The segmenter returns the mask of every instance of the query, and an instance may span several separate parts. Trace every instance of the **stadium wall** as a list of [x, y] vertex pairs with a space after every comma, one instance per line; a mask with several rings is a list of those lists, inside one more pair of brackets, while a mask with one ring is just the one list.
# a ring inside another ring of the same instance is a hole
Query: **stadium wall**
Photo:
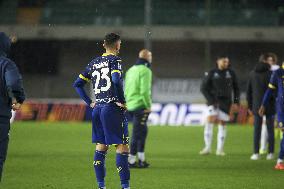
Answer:
[[[271, 42], [284, 42], [284, 28], [280, 27], [258, 26], [259, 27], [231, 26], [228, 27], [224, 26], [214, 26], [210, 27], [200, 26], [151, 26], [151, 39], [156, 40], [172, 41], [181, 40], [192, 40], [203, 41], [207, 39], [211, 41], [223, 41], [240, 42], [247, 41], [254, 42], [252, 41]], [[59, 40], [72, 40], [76, 39], [85, 40], [99, 40], [103, 38], [105, 34], [111, 31], [119, 33], [125, 40], [144, 40], [146, 28], [144, 25], [128, 26], [108, 26], [68, 25], [55, 25], [50, 24], [46, 25], [0, 25], [2, 31], [11, 34], [16, 34], [19, 38], [31, 40], [36, 39], [43, 39], [50, 40], [54, 39]]]
[[[100, 41], [75, 40], [71, 41], [29, 40], [20, 40], [13, 46], [11, 58], [18, 64], [23, 75], [26, 91], [29, 98], [78, 98], [72, 86], [74, 80], [94, 56], [100, 55], [103, 51]], [[211, 62], [208, 66], [205, 62], [204, 53], [205, 43], [200, 41], [184, 40], [186, 41], [153, 41], [153, 63], [152, 67], [154, 76], [154, 84], [159, 85], [159, 79], [181, 79], [191, 81], [202, 78], [205, 71], [215, 66], [215, 57], [221, 54], [226, 54], [230, 57], [232, 68], [236, 70], [238, 76], [242, 91], [245, 91], [246, 83], [249, 73], [257, 62], [260, 54], [264, 52], [275, 52], [279, 57], [279, 62], [284, 60], [284, 43], [266, 42], [211, 42]], [[122, 43], [121, 55], [123, 62], [123, 68], [125, 72], [129, 67], [135, 63], [137, 57], [137, 53], [143, 46], [143, 41], [137, 41], [127, 40]], [[168, 96], [168, 102], [175, 102], [172, 96]], [[27, 44], [32, 47], [34, 46], [38, 48], [28, 50]], [[202, 99], [189, 102], [204, 102]], [[199, 91], [198, 86], [194, 89]], [[55, 54], [48, 54], [53, 51]], [[47, 55], [49, 59], [45, 60]], [[173, 81], [168, 84], [172, 85]]]
[[[30, 100], [24, 103], [21, 110], [16, 113], [15, 120], [22, 121], [47, 121], [51, 122], [56, 121], [91, 121], [91, 113], [92, 109], [88, 107], [84, 104], [76, 100], [50, 100], [44, 99], [42, 100]], [[149, 125], [156, 126], [200, 126], [204, 124], [205, 118], [207, 113], [205, 104], [174, 103], [153, 103], [152, 107], [152, 111], [149, 117]], [[245, 124], [249, 119], [247, 116], [247, 110], [245, 106], [241, 106], [239, 111], [237, 114], [233, 109], [230, 114], [232, 124], [233, 123]]]

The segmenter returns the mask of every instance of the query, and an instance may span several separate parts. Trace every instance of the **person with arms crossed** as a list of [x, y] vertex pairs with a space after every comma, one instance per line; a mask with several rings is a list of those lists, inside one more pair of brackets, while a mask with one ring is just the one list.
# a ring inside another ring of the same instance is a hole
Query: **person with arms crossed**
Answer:
[[[246, 95], [248, 104], [249, 113], [254, 115], [254, 150], [253, 154], [250, 159], [253, 160], [260, 160], [259, 150], [260, 152], [260, 142], [262, 129], [263, 117], [258, 115], [258, 111], [261, 105], [263, 96], [266, 90], [272, 73], [271, 68], [272, 63], [275, 59], [274, 54], [270, 53], [266, 53], [261, 55], [259, 59], [259, 63], [255, 66], [254, 70], [251, 72], [249, 77]], [[269, 148], [269, 152], [266, 158], [270, 160], [274, 158], [274, 123], [275, 107], [275, 103], [274, 98], [270, 97], [268, 104], [268, 107], [265, 114], [266, 116], [266, 125], [268, 133]]]
[[[264, 95], [262, 102], [262, 104], [259, 110], [259, 116], [263, 116], [267, 110], [271, 96], [272, 96], [274, 91], [277, 91], [276, 98], [276, 105], [277, 119], [279, 128], [281, 128], [283, 132], [284, 130], [284, 80], [284, 63], [282, 63], [282, 67], [279, 69], [273, 72], [269, 82], [268, 87]], [[275, 166], [275, 169], [280, 170], [284, 170], [283, 157], [284, 159], [284, 138], [282, 138], [280, 146], [280, 150], [278, 158], [277, 163]]]
[[[152, 102], [151, 98], [152, 72], [150, 68], [152, 61], [152, 54], [148, 49], [144, 49], [139, 52], [139, 58], [135, 64], [128, 70], [126, 74], [125, 85], [125, 93], [127, 105], [130, 114], [133, 119], [133, 130], [131, 140], [130, 150], [129, 163], [130, 168], [132, 167], [145, 168], [149, 167], [149, 163], [146, 162], [145, 157], [145, 145], [148, 131], [147, 124], [148, 117], [151, 111], [151, 106]], [[138, 162], [136, 162], [136, 154], [138, 157]]]
[[[214, 123], [218, 123], [217, 148], [216, 155], [221, 156], [225, 156], [224, 150], [224, 146], [226, 135], [226, 124], [230, 119], [229, 112], [233, 101], [233, 108], [237, 109], [239, 101], [240, 94], [237, 79], [235, 72], [229, 68], [229, 58], [226, 56], [218, 56], [216, 64], [217, 64], [217, 68], [205, 73], [205, 76], [201, 85], [201, 91], [206, 99], [208, 107], [208, 115], [206, 123], [204, 127], [204, 138], [205, 146], [200, 152], [201, 155], [206, 155], [211, 153], [211, 147], [213, 135], [213, 129]], [[232, 97], [232, 93], [235, 95]]]
[[8, 58], [7, 57], [10, 50], [11, 45], [11, 41], [9, 37], [4, 33], [0, 31], [0, 181], [1, 181], [4, 163], [6, 159], [9, 140], [10, 122], [11, 115], [11, 110], [19, 110], [21, 106], [25, 99], [25, 95], [23, 87], [22, 76], [21, 76], [15, 63]]
[[[77, 92], [80, 96], [89, 106], [93, 108], [92, 117], [92, 140], [96, 145], [96, 149], [94, 157], [94, 168], [96, 175], [98, 187], [100, 189], [105, 189], [105, 174], [106, 176], [105, 160], [107, 151], [110, 145], [116, 146], [116, 165], [120, 178], [122, 189], [130, 189], [129, 183], [130, 175], [128, 160], [129, 151], [128, 144], [129, 142], [127, 121], [125, 115], [126, 108], [123, 88], [121, 58], [117, 56], [119, 53], [121, 42], [120, 36], [114, 33], [110, 33], [105, 36], [103, 45], [106, 51], [103, 55], [93, 59], [75, 81], [74, 86]], [[85, 83], [92, 81], [96, 101], [94, 102], [89, 98], [84, 89]]]

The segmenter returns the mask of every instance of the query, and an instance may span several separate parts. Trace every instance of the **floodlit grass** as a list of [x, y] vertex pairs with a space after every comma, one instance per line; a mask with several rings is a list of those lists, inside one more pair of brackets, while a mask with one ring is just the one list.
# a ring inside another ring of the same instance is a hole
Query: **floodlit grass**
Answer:
[[[252, 151], [252, 128], [243, 126], [230, 126], [228, 130], [228, 136], [224, 151], [228, 154], [224, 157], [217, 157], [213, 154], [208, 156], [200, 156], [198, 153], [203, 146], [203, 128], [199, 127], [150, 127], [146, 153], [147, 159], [151, 164], [150, 169], [135, 169], [131, 171], [131, 189], [138, 189], [257, 189], [266, 189], [281, 188], [283, 180], [284, 172], [272, 170], [276, 161], [267, 161], [264, 156], [261, 161], [251, 161], [249, 158]], [[89, 123], [55, 123], [33, 122], [17, 122], [12, 126], [10, 143], [7, 162], [6, 163], [3, 181], [0, 185], [0, 189], [96, 189], [96, 184], [92, 165], [93, 159], [93, 154], [95, 146], [91, 143], [91, 127]], [[119, 178], [115, 166], [115, 150], [112, 148], [109, 152], [107, 158], [107, 176], [106, 181], [108, 189], [116, 189], [120, 188]], [[276, 140], [276, 149], [278, 153], [279, 140]], [[216, 140], [216, 132], [213, 140]], [[216, 143], [213, 144], [215, 149]]]

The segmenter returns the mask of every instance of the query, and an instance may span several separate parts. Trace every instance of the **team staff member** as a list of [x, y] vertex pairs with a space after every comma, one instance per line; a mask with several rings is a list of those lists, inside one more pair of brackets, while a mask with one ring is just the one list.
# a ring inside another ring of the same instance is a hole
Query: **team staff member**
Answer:
[[7, 54], [10, 52], [11, 42], [8, 36], [4, 33], [0, 31], [0, 182], [1, 180], [4, 163], [6, 159], [7, 152], [9, 139], [10, 122], [11, 114], [11, 110], [19, 110], [21, 106], [25, 99], [24, 89], [22, 83], [22, 78], [14, 62], [7, 58]]
[[[150, 67], [152, 60], [152, 54], [148, 49], [144, 49], [139, 52], [139, 58], [134, 66], [129, 69], [126, 74], [125, 85], [125, 92], [127, 107], [130, 113], [133, 118], [133, 129], [131, 141], [130, 150], [129, 163], [130, 167], [134, 167], [145, 168], [150, 165], [145, 161], [145, 151], [144, 153], [146, 139], [148, 130], [147, 125], [147, 120], [149, 115], [151, 111], [151, 106], [152, 102], [151, 97], [152, 73]], [[138, 164], [136, 161], [136, 154], [138, 157]]]
[[[272, 53], [265, 53], [260, 56], [259, 62], [254, 69], [250, 74], [248, 82], [247, 92], [247, 100], [248, 104], [249, 112], [254, 115], [254, 152], [252, 156], [251, 155], [251, 160], [256, 160], [260, 159], [259, 151], [260, 149], [260, 140], [262, 128], [263, 117], [258, 115], [258, 111], [261, 105], [264, 94], [268, 86], [270, 78], [272, 73], [271, 68], [272, 62], [276, 62], [276, 55]], [[275, 104], [275, 100], [271, 97], [268, 101], [267, 108], [265, 113], [266, 117], [266, 125], [268, 133], [269, 152], [267, 156], [267, 160], [273, 159], [274, 155], [274, 126]]]
[[[226, 124], [230, 119], [229, 114], [233, 99], [233, 102], [236, 109], [239, 101], [240, 94], [236, 75], [234, 71], [229, 68], [229, 58], [226, 56], [221, 56], [217, 58], [217, 68], [214, 69], [205, 74], [205, 76], [201, 86], [201, 91], [206, 99], [208, 107], [208, 114], [207, 121], [204, 128], [204, 136], [205, 146], [201, 152], [200, 150], [200, 155], [205, 155], [211, 153], [211, 146], [213, 135], [213, 129], [214, 123], [219, 123], [218, 127], [217, 146], [216, 155], [225, 155], [224, 150], [224, 144], [226, 136]], [[232, 97], [232, 93], [235, 95]]]

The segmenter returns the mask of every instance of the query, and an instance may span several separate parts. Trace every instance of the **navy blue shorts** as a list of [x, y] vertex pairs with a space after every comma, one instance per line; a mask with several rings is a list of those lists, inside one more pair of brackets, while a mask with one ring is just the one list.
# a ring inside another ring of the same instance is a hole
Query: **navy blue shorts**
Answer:
[[128, 123], [125, 115], [125, 111], [121, 109], [121, 108], [114, 104], [109, 104], [105, 105], [100, 105], [95, 107], [92, 113], [92, 143], [111, 145], [125, 144], [129, 144]]
[[279, 112], [277, 113], [278, 127], [283, 128], [284, 126], [284, 112]]

